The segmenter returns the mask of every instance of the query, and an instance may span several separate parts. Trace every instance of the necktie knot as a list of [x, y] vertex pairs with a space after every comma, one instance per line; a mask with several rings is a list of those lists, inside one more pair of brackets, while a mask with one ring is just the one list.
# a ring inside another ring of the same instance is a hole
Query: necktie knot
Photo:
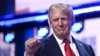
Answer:
[[68, 39], [64, 39], [63, 41], [65, 44], [64, 48], [65, 50], [66, 56], [75, 56], [75, 54], [70, 47], [69, 43], [70, 43]]
[[66, 44], [69, 44], [71, 42], [67, 39], [65, 39], [62, 41]]

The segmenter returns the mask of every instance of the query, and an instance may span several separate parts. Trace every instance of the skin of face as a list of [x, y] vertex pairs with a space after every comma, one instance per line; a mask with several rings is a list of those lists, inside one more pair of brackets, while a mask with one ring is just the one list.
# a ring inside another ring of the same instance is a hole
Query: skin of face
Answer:
[[53, 10], [50, 14], [49, 18], [50, 22], [50, 26], [52, 27], [53, 31], [56, 35], [57, 37], [61, 38], [65, 38], [69, 36], [71, 27], [72, 25], [72, 21], [70, 13], [67, 13], [67, 14], [60, 10]]

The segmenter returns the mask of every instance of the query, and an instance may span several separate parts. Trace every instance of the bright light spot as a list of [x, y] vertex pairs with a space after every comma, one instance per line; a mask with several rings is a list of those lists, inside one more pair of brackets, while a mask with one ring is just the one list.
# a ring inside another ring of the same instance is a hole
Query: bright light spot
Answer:
[[38, 35], [41, 40], [48, 32], [48, 29], [46, 28], [40, 28], [38, 31]]
[[71, 30], [74, 32], [77, 32], [78, 31], [82, 28], [82, 24], [80, 23], [74, 23], [74, 25], [73, 25]]
[[7, 33], [7, 35], [5, 35], [5, 41], [8, 43], [14, 39], [14, 34], [12, 33]]

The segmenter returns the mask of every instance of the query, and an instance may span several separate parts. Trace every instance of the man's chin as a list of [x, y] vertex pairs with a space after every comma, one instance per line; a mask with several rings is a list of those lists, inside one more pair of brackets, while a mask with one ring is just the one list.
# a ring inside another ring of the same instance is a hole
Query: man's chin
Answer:
[[62, 31], [58, 33], [61, 34], [61, 35], [65, 33]]
[[64, 36], [66, 34], [62, 33], [57, 34], [60, 36]]

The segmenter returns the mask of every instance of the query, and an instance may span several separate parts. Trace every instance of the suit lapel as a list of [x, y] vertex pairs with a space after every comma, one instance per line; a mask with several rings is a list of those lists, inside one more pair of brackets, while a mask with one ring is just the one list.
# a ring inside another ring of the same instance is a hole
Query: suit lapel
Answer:
[[53, 35], [52, 36], [48, 38], [46, 45], [46, 54], [47, 52], [49, 56], [63, 56], [63, 55], [59, 46], [56, 40]]
[[85, 48], [81, 42], [73, 38], [73, 40], [75, 43], [78, 50], [80, 56], [89, 56]]

